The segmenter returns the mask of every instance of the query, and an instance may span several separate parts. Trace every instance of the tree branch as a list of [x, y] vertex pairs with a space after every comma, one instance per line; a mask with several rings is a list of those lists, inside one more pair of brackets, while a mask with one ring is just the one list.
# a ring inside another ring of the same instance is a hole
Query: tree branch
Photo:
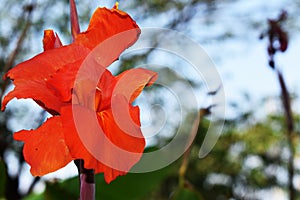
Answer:
[[[24, 10], [24, 14], [23, 16], [27, 15], [25, 25], [18, 39], [15, 47], [8, 57], [7, 61], [4, 67], [3, 68], [3, 72], [5, 73], [11, 68], [12, 68], [14, 62], [22, 45], [28, 31], [31, 24], [31, 16], [35, 6], [32, 4], [30, 4], [26, 6]], [[9, 82], [8, 80], [5, 80], [2, 86], [1, 94], [1, 98], [2, 97], [4, 93]]]

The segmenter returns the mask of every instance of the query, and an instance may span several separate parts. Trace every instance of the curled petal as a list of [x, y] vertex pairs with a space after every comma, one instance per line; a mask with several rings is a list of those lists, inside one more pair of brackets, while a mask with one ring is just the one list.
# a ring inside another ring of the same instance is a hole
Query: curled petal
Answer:
[[158, 76], [158, 74], [152, 71], [141, 68], [135, 68], [137, 69], [132, 69], [124, 72], [117, 77], [118, 80], [113, 91], [113, 95], [120, 94], [121, 94], [126, 97], [127, 101], [128, 100], [131, 104], [141, 92], [145, 86], [149, 86], [153, 84], [156, 80]]
[[[117, 125], [112, 127], [115, 128], [116, 126], [125, 133], [133, 137], [138, 138], [143, 138], [143, 136], [140, 132], [140, 127], [141, 125], [139, 119], [139, 111], [137, 111], [134, 115], [132, 111], [133, 108], [129, 103], [127, 99], [123, 95], [119, 94], [116, 94], [112, 96], [111, 103], [111, 107], [112, 113], [111, 111], [112, 116], [111, 116], [114, 120], [114, 124]], [[109, 129], [108, 128], [107, 132], [114, 131]], [[106, 121], [104, 116], [102, 121]], [[136, 109], [138, 109], [138, 107], [134, 107]]]
[[97, 105], [96, 110], [98, 111], [105, 110], [109, 108], [111, 103], [111, 98], [113, 89], [116, 82], [116, 78], [112, 75], [110, 71], [106, 70], [105, 71], [101, 77], [99, 82], [98, 82], [97, 86], [100, 90], [101, 94], [101, 100], [100, 104]]
[[[90, 21], [89, 27], [88, 27], [87, 31], [77, 35], [75, 43], [81, 44], [91, 49], [92, 49], [99, 44], [109, 38], [126, 31], [133, 30], [127, 33], [127, 40], [124, 36], [126, 43], [124, 49], [133, 44], [138, 38], [140, 33], [140, 29], [133, 19], [126, 13], [119, 10], [113, 9], [112, 10], [105, 8], [98, 8], [94, 13]], [[114, 45], [112, 43], [111, 46], [115, 47], [115, 45], [121, 46], [117, 44]], [[121, 44], [122, 46], [122, 41]]]
[[18, 132], [14, 134], [14, 139], [24, 141], [24, 147], [23, 151], [24, 157], [26, 161], [31, 167], [31, 171], [32, 175], [37, 176], [42, 176], [51, 172], [53, 172], [63, 167], [69, 163], [72, 159], [68, 148], [65, 143], [62, 125], [60, 117], [52, 117], [45, 122], [42, 126], [35, 130], [31, 130], [29, 131], [25, 130]]
[[44, 51], [50, 50], [51, 49], [58, 48], [63, 46], [60, 40], [60, 39], [57, 34], [52, 31], [54, 30], [45, 30], [44, 32], [43, 45]]

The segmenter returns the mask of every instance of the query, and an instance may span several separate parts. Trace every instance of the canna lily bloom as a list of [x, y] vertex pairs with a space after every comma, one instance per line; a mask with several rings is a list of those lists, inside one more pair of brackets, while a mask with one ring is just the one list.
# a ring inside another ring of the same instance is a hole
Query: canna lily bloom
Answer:
[[94, 12], [87, 30], [79, 34], [79, 26], [72, 27], [73, 43], [63, 46], [58, 35], [51, 30], [44, 31], [43, 46], [45, 51], [30, 59], [21, 63], [10, 70], [4, 77], [13, 80], [15, 88], [3, 98], [2, 110], [4, 110], [8, 102], [14, 98], [31, 98], [53, 116], [35, 130], [22, 130], [14, 134], [14, 139], [24, 141], [23, 153], [26, 161], [31, 167], [30, 172], [35, 176], [41, 176], [57, 170], [63, 167], [73, 160], [78, 159], [84, 159], [84, 169], [94, 169], [95, 173], [104, 173], [105, 180], [108, 184], [118, 176], [126, 174], [141, 158], [145, 145], [145, 141], [140, 129], [139, 108], [131, 104], [141, 92], [145, 86], [150, 86], [157, 78], [157, 73], [144, 69], [130, 69], [114, 77], [106, 68], [117, 59], [121, 53], [138, 39], [141, 30], [128, 14], [114, 7], [113, 9], [99, 8]]

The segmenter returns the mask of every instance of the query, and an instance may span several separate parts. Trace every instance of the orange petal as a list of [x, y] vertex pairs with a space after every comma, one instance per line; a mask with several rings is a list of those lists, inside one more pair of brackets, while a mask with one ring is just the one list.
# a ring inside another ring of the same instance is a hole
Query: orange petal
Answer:
[[[140, 131], [139, 111], [138, 107], [133, 107], [129, 104], [127, 98], [120, 94], [116, 94], [112, 96], [111, 103], [112, 118], [114, 119], [114, 123], [113, 124], [117, 125], [117, 128], [121, 130], [128, 135], [129, 135], [136, 138], [143, 138], [143, 136]], [[132, 108], [137, 109], [133, 115], [132, 111]], [[113, 132], [113, 130], [108, 130], [107, 133]], [[102, 117], [102, 114], [106, 112], [106, 111], [100, 113]], [[102, 121], [107, 120], [104, 117]], [[107, 127], [104, 123], [103, 126]], [[115, 125], [114, 128], [116, 128]]]
[[[85, 65], [80, 62], [73, 63], [65, 66], [54, 75], [47, 81], [48, 87], [53, 89], [53, 92], [55, 92], [56, 96], [60, 97], [61, 101], [66, 102], [70, 101], [72, 93], [74, 94], [77, 99], [78, 104], [85, 105], [92, 109], [96, 108], [95, 107], [93, 99], [94, 97], [97, 84], [102, 77], [109, 77], [107, 88], [97, 91], [106, 95], [107, 91], [111, 97], [111, 86], [110, 86], [113, 82], [114, 78], [109, 71], [101, 67], [91, 60], [86, 60]], [[82, 65], [88, 66], [83, 68]]]
[[53, 30], [44, 30], [43, 46], [44, 50], [44, 51], [56, 48], [62, 47], [62, 44], [57, 34], [54, 33]]
[[49, 89], [47, 82], [55, 73], [66, 65], [78, 62], [81, 60], [83, 60], [89, 51], [84, 47], [73, 45], [75, 46], [65, 46], [61, 48], [50, 50], [45, 51], [44, 53], [40, 54], [29, 60], [19, 64], [8, 72], [5, 76], [15, 81], [14, 82], [15, 87], [13, 92], [8, 95], [2, 105], [2, 110], [4, 110], [6, 105], [8, 101], [15, 97], [20, 98], [31, 98], [41, 102], [44, 106], [50, 110], [54, 110], [59, 113], [61, 103], [58, 103], [58, 97], [55, 97], [56, 93], [51, 94], [52, 88]]
[[[16, 98], [20, 99], [21, 98], [31, 98], [36, 101], [36, 102], [50, 113], [54, 115], [58, 115], [61, 106], [64, 105], [57, 96], [48, 89], [44, 81], [27, 80], [27, 81], [22, 80], [20, 81], [16, 81], [14, 82], [17, 87], [16, 87], [4, 97], [2, 104], [2, 110], [4, 110], [7, 104], [11, 99]], [[27, 92], [24, 91], [29, 91]]]
[[[114, 120], [113, 115], [111, 110], [104, 111], [98, 114], [81, 106], [71, 106], [62, 108], [62, 116], [65, 132], [65, 138], [71, 154], [75, 159], [84, 159], [85, 168], [90, 169], [95, 169], [96, 173], [104, 172], [105, 179], [108, 183], [115, 179], [118, 176], [126, 174], [130, 169], [141, 157], [145, 146], [145, 142], [140, 130], [133, 134], [139, 137], [134, 137], [125, 133], [124, 131], [120, 129]], [[139, 109], [135, 107], [130, 107], [130, 112], [135, 121], [139, 122]], [[74, 118], [73, 119], [73, 115], [78, 117]]]
[[113, 89], [116, 82], [116, 78], [112, 75], [110, 71], [106, 70], [105, 71], [101, 77], [100, 80], [97, 85], [101, 93], [101, 100], [100, 104], [96, 105], [96, 110], [99, 111], [107, 109], [109, 109], [109, 108], [111, 104], [111, 98]]
[[124, 72], [117, 77], [118, 80], [113, 91], [113, 95], [120, 94], [121, 94], [126, 97], [126, 98], [131, 104], [142, 91], [145, 86], [149, 86], [153, 84], [156, 80], [158, 76], [158, 74], [152, 71], [141, 68], [135, 68], [137, 69], [132, 69]]
[[[127, 13], [114, 9], [110, 10], [106, 8], [98, 8], [94, 13], [90, 21], [90, 24], [87, 31], [77, 35], [75, 42], [76, 44], [80, 44], [85, 46], [92, 50], [98, 45], [100, 44], [103, 46], [97, 50], [97, 56], [99, 56], [98, 60], [100, 60], [103, 67], [106, 67], [116, 60], [123, 51], [134, 43], [138, 39], [140, 32], [139, 28], [135, 22]], [[104, 41], [108, 39], [108, 41]]]
[[59, 70], [53, 75], [48, 79], [46, 83], [49, 90], [50, 88], [53, 93], [54, 93], [56, 97], [60, 99], [60, 101], [65, 102], [69, 102], [71, 99], [72, 90], [78, 69], [80, 66], [83, 60], [79, 60], [73, 63], [67, 64], [63, 67], [63, 68]]
[[64, 46], [60, 48], [55, 49], [46, 51], [28, 60], [17, 65], [8, 72], [5, 76], [5, 78], [9, 78], [13, 80], [18, 79], [30, 80], [35, 79], [33, 80], [40, 79], [46, 79], [67, 64], [73, 63], [79, 60], [83, 60], [90, 51], [82, 46], [74, 45], [70, 45], [68, 46]]
[[60, 117], [52, 117], [45, 122], [42, 126], [35, 130], [31, 130], [29, 131], [25, 130], [18, 132], [14, 134], [14, 139], [23, 141], [25, 142], [23, 150], [24, 157], [26, 161], [31, 167], [31, 171], [32, 175], [37, 176], [42, 176], [51, 172], [53, 172], [63, 167], [73, 160], [65, 143], [62, 125]]

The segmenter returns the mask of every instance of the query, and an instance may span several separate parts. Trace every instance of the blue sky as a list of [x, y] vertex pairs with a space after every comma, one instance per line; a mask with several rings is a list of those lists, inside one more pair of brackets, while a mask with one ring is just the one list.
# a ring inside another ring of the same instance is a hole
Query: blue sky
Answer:
[[[233, 4], [219, 4], [219, 10], [213, 15], [215, 23], [205, 26], [199, 30], [191, 28], [191, 35], [195, 35], [196, 39], [204, 48], [215, 63], [223, 80], [227, 102], [236, 102], [249, 109], [256, 108], [262, 98], [270, 96], [279, 95], [280, 91], [276, 75], [268, 66], [267, 45], [267, 39], [260, 40], [258, 38], [261, 32], [267, 29], [267, 18], [276, 18], [282, 9], [286, 9], [291, 15], [295, 13], [294, 1], [288, 0], [279, 0], [267, 1], [253, 0], [249, 1], [241, 0]], [[299, 57], [300, 47], [300, 38], [297, 32], [299, 28], [295, 22], [294, 26], [288, 21], [293, 31], [289, 33], [290, 41], [288, 50], [284, 53], [280, 53], [276, 55], [276, 61], [277, 65], [282, 71], [287, 83], [289, 91], [299, 95], [300, 89]], [[214, 39], [219, 33], [224, 31], [234, 33], [234, 38], [222, 41]], [[244, 100], [241, 94], [246, 92], [251, 96], [252, 100], [251, 105], [245, 105]], [[300, 111], [299, 99], [294, 106], [294, 110], [298, 112]], [[259, 24], [258, 28], [252, 29], [249, 21]], [[228, 115], [235, 115], [228, 107]], [[205, 16], [199, 14], [200, 21]], [[203, 19], [203, 22], [207, 19]]]

